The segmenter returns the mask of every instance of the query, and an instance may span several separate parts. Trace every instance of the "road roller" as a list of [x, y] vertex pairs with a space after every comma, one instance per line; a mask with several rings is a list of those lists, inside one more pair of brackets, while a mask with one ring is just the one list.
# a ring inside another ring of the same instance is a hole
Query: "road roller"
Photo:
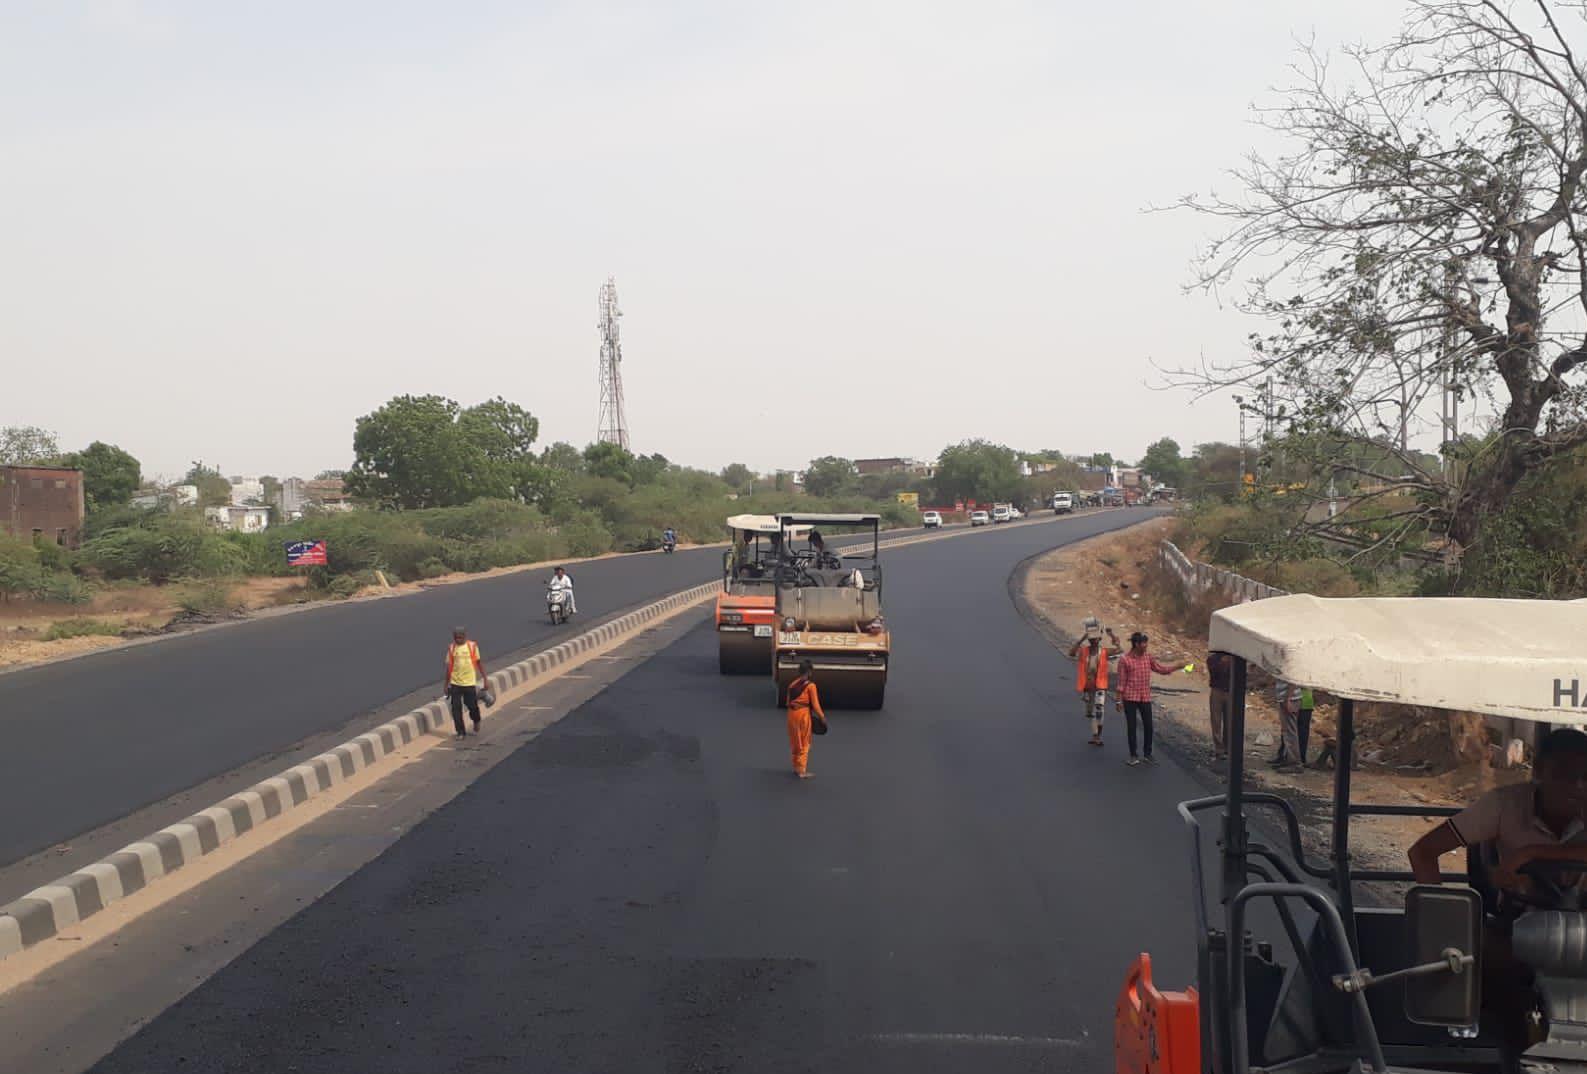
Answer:
[[[775, 629], [772, 666], [778, 703], [785, 705], [787, 686], [798, 676], [801, 661], [810, 660], [824, 707], [879, 709], [883, 703], [892, 641], [882, 612], [882, 574], [879, 552], [880, 515], [787, 513], [778, 516], [779, 528], [775, 574]], [[838, 551], [827, 546], [829, 536], [855, 534], [865, 538]]]
[[[715, 621], [719, 644], [719, 669], [722, 674], [766, 674], [772, 663], [776, 617], [775, 584], [778, 544], [782, 537], [779, 516], [740, 514], [725, 520], [731, 544], [724, 556], [723, 588], [716, 598]], [[795, 531], [793, 537], [802, 536], [802, 531]]]

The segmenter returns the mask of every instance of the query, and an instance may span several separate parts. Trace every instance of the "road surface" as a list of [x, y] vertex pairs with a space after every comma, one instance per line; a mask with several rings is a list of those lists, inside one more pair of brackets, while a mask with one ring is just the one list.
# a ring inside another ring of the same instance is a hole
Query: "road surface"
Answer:
[[1125, 768], [1118, 724], [1103, 751], [1085, 746], [1088, 729], [1054, 651], [1019, 617], [1006, 588], [1015, 565], [1052, 545], [1138, 520], [1137, 513], [1110, 513], [900, 549], [888, 556], [886, 606], [896, 645], [886, 708], [880, 713], [836, 712], [813, 750], [810, 782], [790, 777], [783, 719], [764, 680], [719, 678], [710, 626], [695, 629], [504, 760], [366, 866], [255, 945], [100, 1061], [98, 1073], [273, 1070], [324, 1072], [558, 1071], [1095, 1072], [1111, 1064], [1111, 1008], [1125, 968], [1139, 950], [1152, 950], [1162, 983], [1187, 982], [1194, 972], [1184, 842], [1173, 804], [1202, 790], [1168, 758], [1156, 767]]
[[0, 784], [0, 867], [257, 759], [283, 752], [308, 736], [335, 729], [433, 683], [439, 689], [440, 663], [452, 626], [464, 623], [481, 643], [490, 668], [501, 666], [503, 656], [658, 598], [707, 580], [720, 572], [721, 549], [701, 549], [673, 554], [612, 557], [574, 566], [580, 615], [570, 627], [553, 628], [544, 613], [542, 580], [550, 571], [506, 575], [436, 587], [400, 598], [352, 602], [264, 618], [0, 675], [0, 730], [6, 737], [5, 779]]

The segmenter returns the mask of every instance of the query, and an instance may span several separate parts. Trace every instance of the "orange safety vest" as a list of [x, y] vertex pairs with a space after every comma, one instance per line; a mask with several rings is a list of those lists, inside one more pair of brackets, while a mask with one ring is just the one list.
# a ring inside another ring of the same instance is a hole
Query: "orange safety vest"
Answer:
[[1076, 687], [1078, 692], [1085, 692], [1089, 689], [1106, 690], [1109, 684], [1109, 651], [1105, 646], [1099, 646], [1099, 657], [1097, 671], [1097, 683], [1088, 687], [1086, 679], [1089, 645], [1082, 645], [1077, 658]]

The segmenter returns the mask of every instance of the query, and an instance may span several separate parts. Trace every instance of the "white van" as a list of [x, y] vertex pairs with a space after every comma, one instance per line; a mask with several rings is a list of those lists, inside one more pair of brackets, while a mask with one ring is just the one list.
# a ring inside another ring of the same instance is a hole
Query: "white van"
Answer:
[[1072, 494], [1065, 492], [1054, 493], [1051, 506], [1055, 514], [1061, 514], [1072, 513], [1074, 509], [1074, 503]]
[[995, 504], [991, 513], [991, 519], [993, 523], [1001, 523], [1008, 522], [1012, 517], [1010, 504]]

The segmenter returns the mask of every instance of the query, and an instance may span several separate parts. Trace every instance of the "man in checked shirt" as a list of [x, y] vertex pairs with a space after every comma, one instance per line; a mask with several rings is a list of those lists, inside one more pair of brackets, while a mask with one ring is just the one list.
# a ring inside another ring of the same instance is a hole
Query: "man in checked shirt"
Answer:
[[[1151, 681], [1153, 673], [1165, 675], [1190, 668], [1187, 664], [1183, 668], [1162, 664], [1147, 652], [1148, 636], [1137, 630], [1130, 636], [1131, 650], [1120, 659], [1116, 708], [1122, 709], [1125, 715], [1129, 757], [1125, 763], [1130, 766], [1156, 763], [1153, 754], [1153, 719]], [[1137, 717], [1143, 726], [1142, 753], [1137, 754]]]

